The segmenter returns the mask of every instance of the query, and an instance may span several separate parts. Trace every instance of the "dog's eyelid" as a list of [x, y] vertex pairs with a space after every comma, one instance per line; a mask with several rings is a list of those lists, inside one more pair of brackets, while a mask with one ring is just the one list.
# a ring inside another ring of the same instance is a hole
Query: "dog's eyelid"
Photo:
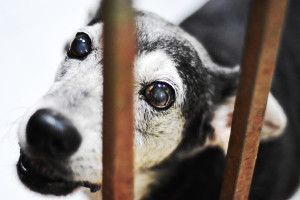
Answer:
[[82, 31], [80, 31], [76, 33], [75, 37], [79, 35], [80, 34], [84, 34], [90, 37], [89, 34], [89, 33]]
[[145, 82], [140, 84], [140, 88], [141, 88], [138, 94], [141, 95], [143, 95], [144, 94], [147, 87], [156, 83], [163, 83], [169, 85], [174, 91], [175, 96], [177, 96], [178, 92], [177, 84], [173, 83], [172, 81], [161, 79], [162, 80], [157, 80], [149, 82]]

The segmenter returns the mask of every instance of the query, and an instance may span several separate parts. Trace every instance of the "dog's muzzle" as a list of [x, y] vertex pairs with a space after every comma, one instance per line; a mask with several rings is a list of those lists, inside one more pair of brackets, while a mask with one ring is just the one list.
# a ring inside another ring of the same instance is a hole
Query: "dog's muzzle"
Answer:
[[22, 150], [20, 156], [17, 166], [17, 171], [21, 181], [32, 190], [44, 194], [65, 195], [71, 193], [76, 188], [80, 186], [89, 187], [93, 193], [94, 192], [100, 189], [100, 185], [92, 184], [85, 182], [73, 181], [73, 172], [65, 165], [70, 157], [77, 151], [81, 143], [81, 137], [78, 131], [68, 119], [58, 112], [48, 109], [40, 109], [31, 116], [27, 124], [26, 131], [26, 138], [27, 144], [26, 149]]

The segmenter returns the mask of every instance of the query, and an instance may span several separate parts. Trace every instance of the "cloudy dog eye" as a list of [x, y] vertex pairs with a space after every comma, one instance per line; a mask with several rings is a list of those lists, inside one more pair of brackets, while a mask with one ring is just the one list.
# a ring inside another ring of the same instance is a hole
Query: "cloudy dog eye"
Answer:
[[147, 87], [145, 91], [145, 96], [147, 100], [150, 104], [156, 108], [162, 109], [167, 108], [174, 102], [175, 98], [174, 90], [169, 84], [161, 82], [155, 82], [148, 86]]
[[91, 50], [91, 40], [89, 36], [87, 34], [83, 33], [78, 33], [75, 38], [72, 42], [72, 43], [69, 49], [68, 54], [69, 57], [74, 58], [82, 59], [86, 57], [90, 52]]

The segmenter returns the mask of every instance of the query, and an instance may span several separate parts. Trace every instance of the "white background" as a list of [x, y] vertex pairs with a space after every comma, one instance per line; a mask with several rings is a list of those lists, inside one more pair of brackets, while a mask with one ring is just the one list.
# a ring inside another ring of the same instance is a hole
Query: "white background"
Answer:
[[[63, 48], [67, 40], [71, 39], [79, 28], [86, 24], [89, 11], [98, 4], [98, 0], [0, 0], [0, 199], [11, 200], [23, 199], [27, 200], [46, 199], [86, 199], [82, 192], [78, 192], [66, 197], [47, 197], [31, 192], [21, 184], [18, 180], [15, 167], [19, 154], [19, 149], [17, 139], [17, 132], [18, 122], [28, 107], [36, 101], [47, 91], [53, 80], [55, 72], [63, 56]], [[199, 8], [206, 0], [135, 0], [135, 7], [155, 12], [174, 23], [178, 23], [191, 13]], [[299, 195], [294, 200], [300, 199]]]
[[[0, 0], [0, 199], [10, 200], [25, 199], [25, 200], [46, 199], [87, 199], [80, 191], [70, 196], [61, 198], [46, 197], [30, 191], [21, 184], [17, 178], [15, 166], [19, 155], [19, 149], [17, 139], [17, 132], [18, 122], [28, 107], [33, 104], [47, 91], [53, 80], [55, 72], [63, 56], [63, 48], [67, 41], [73, 37], [77, 29], [81, 27], [87, 23], [88, 14], [90, 10], [98, 5], [98, 0]], [[205, 0], [136, 0], [135, 7], [155, 12], [173, 22], [178, 23], [188, 15], [199, 8]]]

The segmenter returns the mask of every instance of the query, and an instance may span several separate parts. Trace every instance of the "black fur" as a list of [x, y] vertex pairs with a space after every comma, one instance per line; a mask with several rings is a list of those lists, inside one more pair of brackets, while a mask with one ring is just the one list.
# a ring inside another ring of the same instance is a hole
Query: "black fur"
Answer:
[[191, 157], [183, 160], [179, 163], [175, 165], [173, 161], [165, 162], [163, 167], [156, 168], [155, 170], [157, 173], [157, 181], [149, 187], [151, 193], [142, 199], [145, 200], [165, 200], [200, 199], [218, 199], [218, 192], [221, 187], [221, 183], [222, 175], [224, 167], [225, 159], [224, 154], [222, 150], [218, 148], [208, 148], [201, 153]]
[[[204, 145], [205, 138], [213, 136], [213, 128], [210, 124], [215, 106], [222, 103], [226, 97], [232, 95], [236, 88], [238, 74], [234, 74], [230, 77], [208, 71], [203, 65], [201, 58], [190, 43], [182, 38], [180, 33], [171, 33], [177, 37], [163, 36], [150, 43], [145, 39], [138, 41], [139, 53], [155, 51], [161, 49], [169, 55], [175, 63], [180, 76], [187, 87], [186, 97], [182, 107], [182, 112], [185, 119], [185, 123], [182, 141], [172, 154], [162, 162], [151, 169], [155, 172], [156, 180], [148, 187], [149, 191], [143, 200], [158, 200], [162, 199], [175, 200], [192, 200], [196, 199], [207, 200], [218, 199], [222, 181], [225, 162], [225, 156], [223, 150], [217, 147], [211, 147], [190, 154], [186, 153]], [[276, 200], [286, 199], [294, 192], [298, 185], [300, 174], [300, 126], [298, 122], [300, 118], [300, 94], [297, 89], [300, 84], [300, 70], [298, 66], [300, 62], [298, 55], [300, 51], [300, 12], [300, 0], [292, 0], [282, 42], [274, 78], [274, 83], [272, 89], [273, 94], [280, 102], [287, 114], [289, 123], [283, 135], [278, 138], [262, 143], [260, 147], [249, 199]], [[206, 5], [182, 23], [181, 27], [196, 37], [206, 48], [214, 61], [226, 67], [232, 67], [240, 63], [244, 41], [248, 9], [251, 0], [210, 0]], [[80, 183], [70, 183], [65, 190], [58, 190], [61, 194], [68, 193]], [[99, 9], [94, 19], [88, 25], [92, 25], [102, 19], [102, 15]], [[20, 171], [22, 167], [20, 162], [18, 169], [22, 179], [28, 179], [25, 173]], [[93, 191], [100, 188], [84, 183], [80, 185], [91, 187]], [[143, 12], [137, 12], [137, 17], [148, 17]], [[35, 181], [32, 187], [37, 190], [41, 190]], [[176, 26], [166, 22], [165, 28]], [[145, 38], [149, 35], [138, 35], [138, 38]], [[136, 34], [146, 34], [146, 32], [140, 31]], [[161, 112], [169, 112], [165, 110]]]
[[[300, 170], [300, 152], [299, 148], [300, 142], [300, 126], [298, 122], [300, 118], [300, 94], [297, 89], [300, 84], [300, 57], [297, 55], [300, 51], [300, 12], [300, 2], [296, 0], [292, 0], [289, 7], [288, 16], [283, 36], [272, 88], [273, 93], [285, 110], [288, 118], [288, 125], [283, 135], [270, 141], [262, 142], [260, 146], [253, 181], [251, 188], [249, 199], [276, 200], [288, 199], [297, 188], [299, 184]], [[172, 156], [153, 169], [157, 171], [157, 181], [149, 187], [150, 192], [143, 200], [158, 199], [167, 199], [171, 200], [180, 199], [218, 199], [225, 161], [225, 156], [219, 148], [210, 148], [193, 156], [182, 160], [176, 160]], [[181, 24], [181, 26], [197, 37], [204, 45], [215, 61], [220, 64], [229, 66], [233, 66], [240, 63], [243, 48], [249, 0], [211, 0], [202, 8]], [[192, 123], [185, 129], [190, 132], [209, 131]], [[197, 113], [203, 116], [203, 113]], [[194, 135], [189, 132], [188, 135]], [[201, 117], [201, 121], [205, 120]]]
[[250, 0], [212, 0], [207, 3], [198, 11], [189, 17], [181, 23], [181, 27], [196, 37], [205, 47], [215, 62], [224, 66], [233, 66], [239, 64], [241, 60], [246, 26], [248, 15], [248, 11], [250, 3]]

